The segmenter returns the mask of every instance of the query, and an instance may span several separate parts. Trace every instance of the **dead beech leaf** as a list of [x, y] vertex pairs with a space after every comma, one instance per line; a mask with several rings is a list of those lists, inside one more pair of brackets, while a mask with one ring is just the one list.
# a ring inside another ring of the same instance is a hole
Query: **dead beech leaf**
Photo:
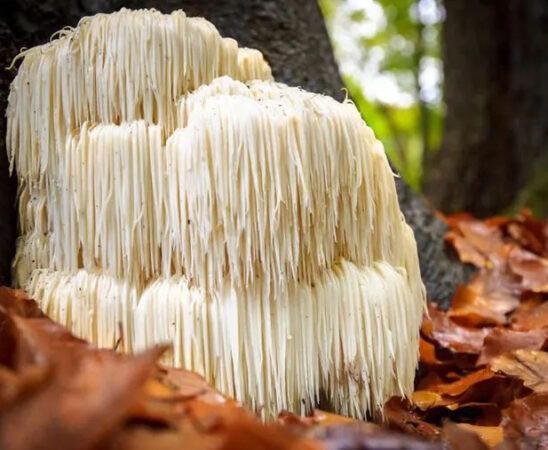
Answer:
[[316, 420], [316, 425], [327, 426], [345, 424], [351, 423], [355, 423], [358, 421], [352, 418], [328, 412], [318, 409], [312, 409], [310, 417]]
[[524, 208], [520, 213], [510, 220], [506, 228], [507, 233], [522, 247], [539, 255], [548, 256], [548, 223], [533, 217], [530, 210]]
[[420, 359], [421, 363], [431, 366], [436, 366], [442, 364], [442, 363], [437, 357], [435, 353], [435, 346], [421, 337], [420, 339], [419, 346]]
[[511, 316], [510, 321], [512, 328], [516, 330], [527, 331], [535, 329], [548, 328], [548, 301], [543, 301], [539, 298], [532, 298], [521, 302], [517, 310]]
[[412, 404], [421, 410], [424, 411], [431, 408], [435, 406], [443, 405], [447, 405], [453, 403], [454, 401], [450, 399], [444, 399], [439, 393], [425, 390], [418, 390], [413, 392], [411, 399]]
[[[448, 219], [453, 232], [460, 234], [468, 244], [472, 246], [479, 254], [484, 256], [487, 260], [484, 264], [478, 267], [484, 267], [489, 268], [498, 266], [504, 264], [508, 250], [508, 246], [503, 240], [503, 234], [499, 227], [471, 218], [454, 217]], [[471, 254], [466, 253], [461, 256], [465, 258]], [[475, 259], [476, 255], [471, 258]], [[460, 259], [464, 262], [464, 259]]]
[[518, 247], [514, 247], [510, 252], [508, 259], [508, 265], [512, 271], [521, 277], [521, 284], [524, 289], [539, 293], [548, 293], [548, 258], [540, 257], [533, 253]]
[[473, 402], [454, 402], [447, 405], [438, 405], [424, 411], [422, 415], [422, 419], [429, 423], [440, 426], [448, 420], [459, 423], [463, 422], [483, 426], [496, 426], [500, 424], [501, 418], [501, 408], [495, 403]]
[[170, 389], [174, 397], [186, 399], [191, 398], [198, 398], [204, 402], [214, 404], [228, 403], [237, 404], [234, 400], [229, 398], [215, 389], [200, 375], [194, 372], [183, 369], [161, 366], [158, 370], [156, 377], [162, 384]]
[[507, 225], [506, 229], [509, 235], [522, 247], [534, 253], [539, 255], [543, 255], [545, 251], [543, 243], [541, 240], [540, 236], [535, 235], [533, 231], [527, 228], [522, 224], [516, 222], [512, 222]]
[[284, 410], [280, 412], [277, 418], [277, 421], [285, 425], [297, 426], [307, 428], [311, 427], [339, 425], [353, 423], [360, 423], [357, 420], [350, 417], [343, 416], [317, 409], [313, 409], [308, 416], [301, 416]]
[[500, 356], [491, 362], [491, 367], [493, 371], [503, 372], [508, 375], [521, 379], [525, 386], [533, 390], [538, 393], [548, 392], [548, 352], [529, 350], [516, 350]]
[[134, 358], [116, 358], [100, 353], [83, 354], [72, 372], [54, 372], [50, 378], [50, 382], [45, 384], [32, 395], [11, 404], [2, 411], [2, 421], [0, 421], [0, 441], [5, 449], [88, 449], [92, 449], [121, 424], [126, 417], [131, 405], [135, 401], [134, 393], [150, 374], [159, 355], [156, 350]]
[[481, 426], [464, 423], [460, 423], [455, 425], [462, 429], [473, 432], [478, 435], [478, 436], [487, 447], [493, 448], [497, 446], [502, 442], [503, 438], [503, 428], [500, 426]]
[[388, 424], [392, 428], [406, 433], [415, 434], [427, 439], [434, 439], [439, 437], [440, 429], [433, 425], [423, 421], [417, 413], [413, 409], [412, 405], [405, 400], [399, 397], [393, 397], [384, 405], [384, 414]]
[[466, 369], [473, 369], [475, 366], [475, 359], [474, 355], [456, 353], [446, 349], [441, 348], [439, 351], [439, 356], [435, 345], [421, 337], [419, 344], [420, 362], [422, 367], [428, 371], [421, 376], [421, 382], [427, 375], [446, 374], [452, 370], [456, 370], [458, 367]]
[[503, 411], [503, 418], [502, 425], [504, 432], [506, 448], [533, 449], [544, 449], [548, 448], [548, 393], [534, 393], [521, 399], [514, 401], [508, 408]]
[[442, 450], [444, 447], [441, 442], [434, 442], [418, 438], [409, 434], [405, 434], [385, 429], [371, 423], [364, 423], [357, 422], [350, 424], [346, 424], [335, 426], [321, 427], [314, 430], [313, 436], [325, 446], [324, 448], [331, 450], [349, 450], [351, 449], [370, 450]]
[[478, 249], [463, 236], [450, 230], [445, 237], [446, 242], [452, 245], [456, 251], [461, 262], [471, 264], [479, 268], [490, 267], [491, 264], [487, 257], [481, 253]]
[[477, 365], [483, 365], [489, 362], [493, 359], [499, 356], [517, 349], [532, 350], [542, 350], [548, 337], [548, 329], [533, 330], [524, 332], [507, 329], [495, 328], [486, 337], [484, 341], [484, 345], [477, 362]]
[[489, 329], [485, 328], [476, 329], [459, 325], [449, 318], [447, 314], [440, 310], [435, 306], [431, 304], [429, 306], [430, 320], [424, 321], [421, 329], [424, 335], [435, 341], [441, 346], [450, 349], [455, 352], [464, 353], [477, 354], [481, 352], [484, 338], [489, 333]]
[[496, 376], [495, 373], [488, 368], [485, 368], [467, 375], [451, 383], [446, 383], [431, 387], [431, 390], [440, 394], [454, 397], [459, 396], [469, 389], [472, 386], [483, 381], [491, 379]]
[[0, 308], [9, 313], [20, 317], [31, 318], [36, 318], [45, 317], [45, 314], [40, 309], [37, 303], [29, 297], [24, 291], [11, 289], [5, 286], [0, 286]]
[[448, 443], [450, 449], [484, 450], [487, 450], [487, 446], [479, 436], [478, 434], [470, 430], [460, 427], [456, 424], [449, 422], [444, 425], [442, 432], [443, 440]]
[[519, 304], [519, 292], [511, 292], [500, 278], [500, 273], [495, 271], [483, 271], [478, 274], [466, 285], [460, 286], [457, 290], [452, 302], [452, 307], [448, 314], [452, 319], [460, 324], [469, 326], [502, 325], [507, 322], [506, 314], [516, 309]]

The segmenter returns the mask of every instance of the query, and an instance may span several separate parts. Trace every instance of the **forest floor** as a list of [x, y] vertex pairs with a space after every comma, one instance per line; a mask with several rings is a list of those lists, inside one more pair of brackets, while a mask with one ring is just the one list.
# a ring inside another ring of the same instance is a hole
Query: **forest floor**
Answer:
[[447, 241], [457, 252], [462, 262], [476, 266], [477, 272], [468, 284], [458, 288], [449, 311], [442, 311], [430, 302], [421, 328], [420, 361], [415, 391], [409, 399], [393, 398], [385, 405], [383, 425], [365, 423], [317, 410], [304, 418], [282, 411], [276, 421], [264, 424], [235, 402], [212, 389], [199, 375], [184, 370], [162, 367], [156, 362], [164, 349], [157, 348], [136, 356], [124, 356], [113, 350], [98, 349], [79, 339], [43, 315], [36, 303], [20, 291], [0, 287], [0, 448], [7, 450], [41, 449], [157, 449], [197, 448], [218, 449], [423, 449], [548, 448], [548, 260], [548, 224], [524, 211], [513, 218], [496, 217], [482, 222], [464, 214], [445, 218], [450, 226]]

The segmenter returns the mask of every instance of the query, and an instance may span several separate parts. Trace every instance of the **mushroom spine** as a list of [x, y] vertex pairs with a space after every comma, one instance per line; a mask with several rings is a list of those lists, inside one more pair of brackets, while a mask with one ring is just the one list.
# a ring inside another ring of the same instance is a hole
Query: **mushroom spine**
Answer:
[[382, 146], [350, 101], [343, 102], [274, 82], [268, 65], [258, 50], [239, 48], [235, 41], [221, 37], [209, 21], [187, 17], [180, 11], [165, 15], [153, 10], [123, 11], [86, 18], [74, 29], [64, 29], [54, 41], [21, 53], [22, 62], [11, 88], [8, 110], [8, 151], [19, 180], [19, 213], [20, 233], [14, 265], [14, 282], [28, 290], [51, 316], [100, 346], [114, 346], [122, 323], [125, 351], [134, 351], [162, 341], [172, 343], [165, 362], [198, 371], [221, 390], [270, 417], [284, 408], [303, 413], [324, 397], [340, 412], [361, 418], [380, 409], [387, 397], [410, 394], [418, 355], [418, 331], [425, 300], [413, 234], [400, 212], [392, 173]]

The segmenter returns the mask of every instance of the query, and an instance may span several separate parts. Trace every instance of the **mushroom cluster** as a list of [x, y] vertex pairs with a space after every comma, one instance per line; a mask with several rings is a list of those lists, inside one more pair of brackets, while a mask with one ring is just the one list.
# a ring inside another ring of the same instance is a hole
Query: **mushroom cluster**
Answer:
[[300, 414], [324, 400], [340, 413], [362, 418], [381, 409], [387, 397], [411, 393], [418, 354], [418, 332], [425, 301], [414, 236], [400, 212], [392, 173], [382, 146], [350, 100], [344, 102], [274, 82], [268, 65], [259, 51], [239, 47], [234, 40], [221, 37], [213, 25], [201, 18], [188, 18], [181, 10], [165, 15], [153, 10], [123, 11], [85, 18], [73, 29], [64, 29], [49, 43], [25, 51], [10, 91], [8, 111], [8, 152], [19, 179], [19, 236], [14, 264], [14, 282], [36, 298], [45, 312], [77, 334], [102, 346], [111, 347], [122, 337], [121, 347], [130, 353], [157, 343], [172, 343], [164, 362], [200, 372], [219, 389], [268, 417], [285, 408]]

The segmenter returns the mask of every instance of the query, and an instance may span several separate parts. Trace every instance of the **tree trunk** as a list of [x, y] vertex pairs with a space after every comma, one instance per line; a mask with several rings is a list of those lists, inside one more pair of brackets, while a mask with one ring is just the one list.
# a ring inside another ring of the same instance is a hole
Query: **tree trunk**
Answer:
[[[236, 38], [242, 45], [260, 49], [271, 65], [276, 80], [303, 87], [311, 91], [324, 93], [340, 99], [345, 95], [342, 91], [343, 85], [332, 52], [321, 13], [315, 0], [298, 1], [288, 0], [223, 0], [205, 2], [201, 0], [95, 0], [91, 1], [63, 0], [28, 0], [3, 7], [0, 26], [7, 27], [8, 33], [0, 42], [0, 50], [5, 57], [6, 66], [18, 46], [31, 46], [48, 40], [52, 33], [66, 25], [75, 25], [80, 17], [99, 12], [111, 12], [123, 5], [134, 8], [153, 7], [165, 12], [180, 8], [192, 16], [204, 16], [216, 25], [222, 35]], [[402, 181], [397, 182], [402, 209], [414, 231], [418, 242], [422, 273], [430, 297], [444, 305], [448, 305], [456, 285], [466, 279], [468, 272], [445, 246], [443, 239], [446, 228], [445, 224], [436, 217], [423, 199], [412, 193]], [[12, 187], [10, 191], [3, 190], [0, 198], [8, 203], [1, 224], [5, 229], [5, 245], [0, 256], [2, 282], [7, 282], [9, 274], [6, 269], [13, 254], [15, 232], [13, 216], [14, 191]], [[7, 93], [6, 80], [14, 75], [2, 73], [1, 99], [4, 109]], [[0, 149], [0, 169], [4, 171], [3, 182], [6, 183], [6, 155], [3, 142]]]
[[445, 0], [446, 18], [443, 30], [443, 42], [447, 112], [441, 150], [435, 161], [434, 168], [427, 182], [427, 192], [433, 201], [441, 210], [449, 212], [464, 210], [482, 216], [496, 214], [515, 203], [519, 193], [534, 175], [544, 177], [544, 190], [548, 189], [548, 61], [546, 53], [548, 49], [548, 2], [544, 0], [480, 0], [472, 2], [464, 0]]

